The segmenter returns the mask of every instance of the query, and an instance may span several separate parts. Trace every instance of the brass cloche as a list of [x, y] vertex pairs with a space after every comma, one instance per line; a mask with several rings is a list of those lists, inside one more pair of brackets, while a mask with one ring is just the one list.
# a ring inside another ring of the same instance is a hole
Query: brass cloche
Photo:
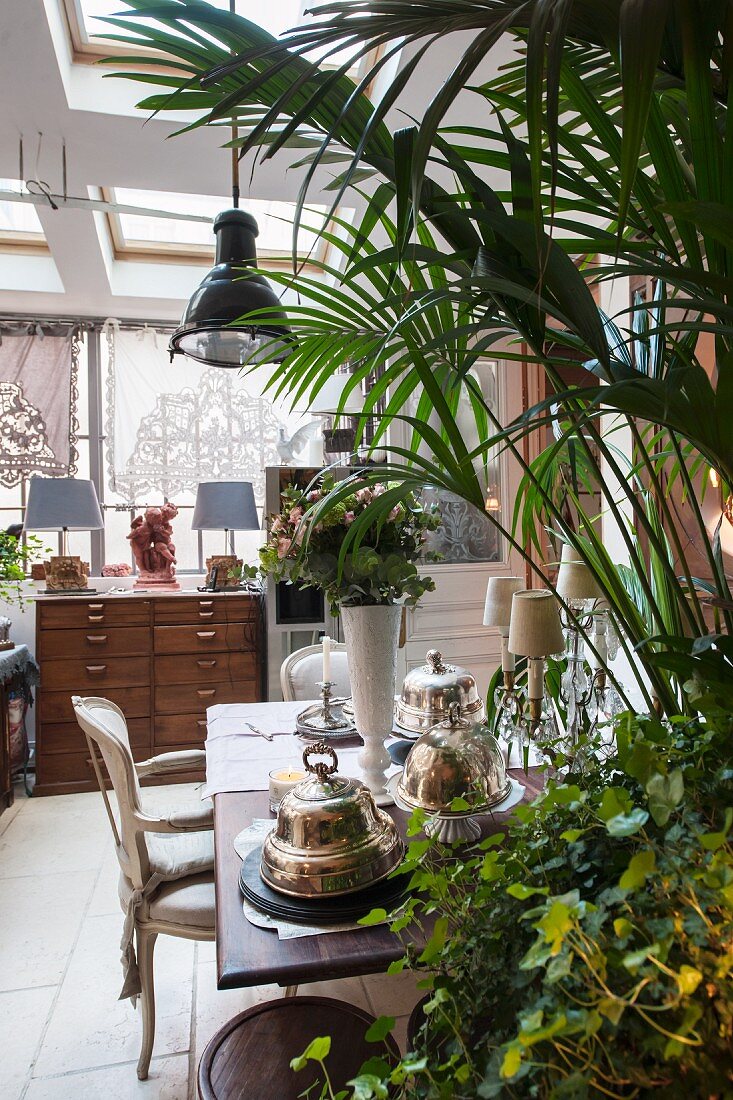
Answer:
[[[303, 760], [309, 775], [286, 794], [279, 805], [277, 823], [264, 842], [260, 872], [263, 879], [271, 888], [284, 894], [310, 898], [329, 897], [356, 892], [384, 879], [402, 860], [403, 844], [392, 818], [377, 807], [369, 789], [358, 780], [337, 775], [338, 758], [332, 747], [323, 741], [304, 749]], [[312, 763], [311, 757], [330, 755], [330, 765], [323, 761]]]
[[[452, 703], [448, 718], [420, 737], [410, 749], [397, 789], [398, 798], [407, 805], [444, 817], [458, 817], [484, 813], [505, 799], [511, 788], [500, 747], [487, 726], [462, 716], [459, 704]], [[450, 806], [456, 798], [463, 798], [470, 806], [469, 810], [451, 811]]]

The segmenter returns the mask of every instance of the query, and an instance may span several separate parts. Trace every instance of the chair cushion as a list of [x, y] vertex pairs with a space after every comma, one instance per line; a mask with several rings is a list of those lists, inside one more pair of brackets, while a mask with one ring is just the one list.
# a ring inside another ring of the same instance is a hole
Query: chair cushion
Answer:
[[[215, 911], [214, 878], [212, 871], [161, 884], [154, 894], [147, 902], [147, 913], [141, 919], [157, 920], [186, 927], [215, 931]], [[130, 882], [121, 874], [119, 885], [119, 894], [122, 908], [126, 909], [133, 891]]]
[[212, 829], [181, 833], [150, 833], [146, 834], [151, 873], [167, 881], [173, 880], [189, 875], [212, 870], [214, 865], [214, 843]]

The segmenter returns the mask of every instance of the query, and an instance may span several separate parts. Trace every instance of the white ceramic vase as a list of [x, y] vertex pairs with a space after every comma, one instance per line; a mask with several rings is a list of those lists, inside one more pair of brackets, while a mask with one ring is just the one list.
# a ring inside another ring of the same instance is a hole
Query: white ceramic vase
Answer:
[[402, 612], [401, 605], [343, 606], [340, 611], [347, 649], [355, 725], [364, 742], [364, 748], [359, 757], [363, 780], [371, 791], [378, 805], [390, 805], [393, 799], [386, 786], [386, 771], [392, 762], [384, 744], [393, 729], [394, 700], [397, 652]]

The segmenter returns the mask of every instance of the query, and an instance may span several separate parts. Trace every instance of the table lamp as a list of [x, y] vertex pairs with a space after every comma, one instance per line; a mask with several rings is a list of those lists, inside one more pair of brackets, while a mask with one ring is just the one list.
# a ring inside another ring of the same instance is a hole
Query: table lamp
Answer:
[[88, 588], [89, 567], [77, 556], [70, 556], [68, 550], [68, 531], [103, 530], [104, 523], [95, 488], [91, 480], [68, 478], [50, 478], [32, 477], [30, 483], [24, 521], [24, 529], [33, 531], [54, 530], [62, 532], [62, 548], [60, 556], [53, 557], [45, 564], [46, 580], [46, 592], [57, 594], [71, 594], [93, 591]]
[[242, 560], [229, 552], [230, 548], [229, 532], [237, 530], [260, 530], [260, 519], [255, 500], [253, 484], [242, 481], [199, 482], [191, 528], [198, 531], [221, 529], [224, 533], [224, 554], [207, 557], [207, 586], [212, 590], [239, 587], [242, 564]]
[[535, 734], [542, 720], [542, 707], [544, 695], [544, 663], [546, 658], [564, 650], [564, 637], [555, 596], [548, 589], [518, 591], [513, 594], [508, 647], [513, 654], [528, 657], [527, 691], [531, 734]]
[[524, 581], [518, 577], [490, 577], [487, 586], [483, 621], [483, 625], [497, 627], [501, 636], [501, 648], [502, 670], [504, 674], [504, 684], [508, 691], [514, 686], [515, 657], [508, 647], [513, 594], [524, 588]]

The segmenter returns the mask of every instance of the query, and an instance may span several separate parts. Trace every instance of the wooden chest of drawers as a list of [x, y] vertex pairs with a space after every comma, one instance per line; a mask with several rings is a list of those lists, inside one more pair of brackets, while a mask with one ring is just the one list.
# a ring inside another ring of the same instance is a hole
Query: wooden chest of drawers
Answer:
[[[36, 794], [67, 793], [92, 789], [96, 786], [84, 737], [73, 716], [71, 695], [101, 695], [117, 703], [127, 716], [132, 750], [137, 760], [165, 751], [204, 745], [207, 707], [218, 702], [258, 701], [263, 698], [263, 647], [259, 600], [246, 594], [203, 594], [196, 596], [171, 594], [151, 596], [40, 597], [37, 602], [36, 651], [41, 668], [36, 720]], [[201, 777], [180, 775], [177, 782]]]

